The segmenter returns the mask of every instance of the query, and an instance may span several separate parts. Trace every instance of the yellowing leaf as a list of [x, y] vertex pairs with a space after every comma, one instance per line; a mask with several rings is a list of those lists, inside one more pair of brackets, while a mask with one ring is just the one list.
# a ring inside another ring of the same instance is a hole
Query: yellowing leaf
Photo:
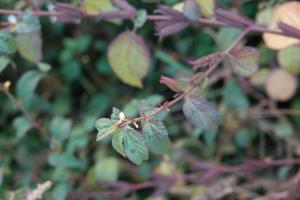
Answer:
[[115, 74], [125, 83], [132, 86], [140, 88], [142, 87], [142, 82], [141, 80], [147, 73], [150, 60], [150, 53], [142, 38], [133, 32], [127, 31], [120, 34], [111, 44], [108, 51], [108, 56], [109, 62]]
[[[279, 30], [278, 25], [279, 22], [282, 22], [286, 24], [294, 27], [300, 29], [300, 2], [295, 1], [291, 1], [278, 6], [275, 10], [272, 19], [271, 23], [268, 27], [274, 30]], [[264, 40], [266, 44], [269, 48], [279, 50], [279, 49], [283, 49], [291, 45], [298, 43], [300, 43], [300, 40], [298, 39], [293, 38], [284, 36], [277, 35], [269, 33], [265, 33], [263, 36]]]
[[112, 3], [111, 0], [85, 0], [83, 6], [84, 11], [88, 12], [89, 13], [96, 13], [111, 11], [116, 9]]
[[272, 72], [269, 77], [266, 84], [266, 91], [267, 93], [272, 99], [280, 101], [286, 101], [293, 97], [296, 91], [297, 87], [297, 79], [293, 76], [284, 70], [280, 69], [277, 69]]
[[255, 73], [257, 70], [259, 66], [258, 64], [259, 58], [259, 52], [257, 49], [250, 47], [242, 47], [244, 48], [236, 49], [230, 52], [226, 61], [230, 63], [230, 64], [233, 68], [234, 72], [242, 76], [249, 76]]
[[200, 6], [201, 14], [205, 16], [206, 17], [211, 17], [213, 13], [214, 9], [214, 0], [196, 0], [197, 2]]

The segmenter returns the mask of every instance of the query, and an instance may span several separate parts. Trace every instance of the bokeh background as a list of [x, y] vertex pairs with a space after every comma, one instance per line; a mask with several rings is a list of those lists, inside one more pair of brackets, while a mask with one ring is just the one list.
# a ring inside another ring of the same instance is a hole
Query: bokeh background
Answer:
[[[25, 59], [18, 53], [10, 56], [11, 62], [0, 74], [0, 82], [11, 81], [10, 92], [15, 95], [18, 88], [26, 97], [20, 99], [16, 96], [28, 113], [38, 121], [45, 129], [43, 133], [32, 125], [12, 100], [2, 92], [0, 96], [0, 199], [20, 199], [25, 192], [35, 188], [37, 184], [49, 180], [53, 183], [51, 189], [46, 192], [43, 199], [109, 199], [114, 197], [120, 199], [251, 199], [256, 198], [273, 199], [269, 194], [288, 191], [287, 185], [297, 170], [297, 166], [287, 165], [265, 168], [246, 175], [242, 173], [221, 174], [206, 181], [192, 182], [174, 179], [174, 185], [132, 190], [128, 192], [100, 193], [114, 186], [120, 189], [120, 183], [140, 184], [151, 180], [156, 176], [171, 177], [197, 172], [194, 162], [219, 165], [237, 165], [249, 159], [290, 159], [300, 157], [299, 136], [300, 118], [296, 109], [300, 107], [300, 96], [298, 90], [284, 102], [277, 102], [265, 92], [265, 83], [272, 70], [279, 69], [287, 71], [293, 78], [298, 80], [300, 61], [294, 58], [300, 54], [289, 53], [284, 56], [293, 63], [284, 68], [278, 60], [279, 52], [266, 47], [261, 34], [251, 32], [243, 42], [260, 50], [260, 69], [257, 74], [249, 78], [242, 78], [233, 74], [224, 66], [216, 70], [202, 95], [216, 104], [223, 117], [223, 121], [217, 130], [203, 131], [194, 127], [183, 116], [180, 102], [169, 111], [158, 115], [164, 121], [172, 141], [172, 147], [168, 154], [162, 155], [151, 154], [150, 159], [139, 166], [135, 165], [115, 152], [111, 146], [110, 139], [96, 143], [95, 121], [100, 117], [110, 116], [113, 106], [121, 109], [127, 117], [138, 117], [137, 104], [140, 99], [148, 99], [152, 104], [159, 105], [166, 99], [171, 100], [174, 93], [159, 83], [160, 75], [173, 77], [180, 71], [193, 71], [188, 61], [226, 48], [239, 35], [240, 30], [229, 28], [213, 28], [193, 26], [162, 40], [155, 36], [154, 23], [148, 22], [137, 31], [144, 39], [151, 52], [151, 63], [147, 75], [143, 80], [143, 88], [137, 89], [122, 83], [114, 73], [108, 63], [107, 50], [111, 41], [122, 31], [132, 29], [132, 21], [101, 21], [93, 19], [85, 19], [77, 24], [55, 24], [47, 17], [40, 17], [43, 48], [43, 65], [37, 65]], [[266, 25], [271, 19], [269, 12], [278, 4], [287, 1], [219, 0], [214, 2], [214, 6], [236, 11]], [[1, 9], [22, 10], [31, 9], [30, 1], [0, 0]], [[137, 8], [144, 8], [151, 14], [155, 8], [157, 3], [129, 0]], [[173, 0], [162, 0], [161, 3], [173, 6], [181, 1]], [[254, 108], [259, 108], [265, 101], [269, 107], [265, 113], [265, 109], [254, 112]], [[33, 71], [43, 74], [37, 77], [27, 75]], [[1, 22], [7, 21], [7, 15], [0, 15]], [[63, 1], [78, 6], [79, 1]], [[49, 2], [44, 0], [42, 6], [44, 10]], [[263, 97], [264, 102], [257, 99], [257, 94]], [[156, 197], [150, 197], [156, 191]], [[294, 52], [299, 52], [299, 46]], [[288, 69], [292, 64], [294, 69]], [[286, 84], [279, 78], [280, 83]]]

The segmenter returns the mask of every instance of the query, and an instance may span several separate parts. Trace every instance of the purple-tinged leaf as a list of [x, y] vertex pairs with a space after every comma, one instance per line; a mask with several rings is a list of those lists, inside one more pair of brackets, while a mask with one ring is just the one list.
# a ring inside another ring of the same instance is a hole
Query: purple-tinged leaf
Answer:
[[72, 5], [63, 3], [54, 3], [54, 10], [58, 12], [60, 14], [53, 18], [59, 23], [78, 23], [83, 16], [83, 15], [82, 11], [78, 8]]
[[190, 20], [195, 21], [201, 17], [201, 14], [199, 4], [194, 0], [186, 0], [184, 4], [183, 12], [184, 16], [188, 18]]
[[192, 94], [187, 95], [183, 106], [183, 110], [184, 114], [186, 117], [195, 127], [200, 128], [204, 130], [207, 130], [215, 128], [220, 122], [220, 115], [217, 110], [216, 107], [201, 96], [200, 96], [199, 92], [196, 88], [195, 90], [190, 93]]
[[258, 70], [259, 66], [259, 52], [256, 48], [250, 47], [242, 47], [244, 48], [236, 49], [232, 50], [227, 56], [225, 62], [228, 62], [231, 67], [233, 68], [234, 72], [242, 76], [246, 76], [247, 77], [252, 75]]

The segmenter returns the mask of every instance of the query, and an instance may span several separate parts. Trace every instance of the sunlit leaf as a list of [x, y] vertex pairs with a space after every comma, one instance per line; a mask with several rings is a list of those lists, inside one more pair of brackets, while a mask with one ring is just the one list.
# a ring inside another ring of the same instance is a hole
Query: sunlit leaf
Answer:
[[228, 81], [225, 86], [223, 96], [225, 104], [228, 109], [235, 110], [241, 110], [249, 108], [250, 104], [249, 100], [246, 95], [240, 87], [238, 82], [233, 79], [232, 79]]
[[220, 116], [215, 106], [209, 102], [201, 96], [200, 97], [199, 91], [195, 90], [185, 98], [185, 101], [183, 106], [183, 110], [184, 114], [188, 120], [192, 122], [193, 125], [204, 130], [212, 129], [216, 127], [220, 122]]
[[112, 0], [84, 0], [83, 6], [83, 10], [89, 13], [96, 13], [111, 11], [116, 10], [112, 2]]
[[273, 99], [279, 101], [286, 101], [292, 98], [294, 95], [296, 91], [298, 83], [297, 79], [292, 75], [286, 71], [281, 69], [276, 69], [271, 72], [269, 77], [268, 78], [265, 86], [267, 94]]
[[142, 134], [131, 128], [126, 128], [126, 129], [122, 131], [125, 131], [124, 136], [124, 147], [126, 155], [127, 156], [129, 160], [138, 165], [142, 163], [143, 161], [148, 159], [149, 157], [148, 148], [147, 150], [146, 144], [143, 137], [142, 138]]
[[108, 136], [112, 134], [117, 130], [117, 126], [115, 124], [111, 119], [105, 118], [101, 118], [96, 121], [95, 126], [98, 131], [97, 137], [97, 141], [101, 141], [102, 140]]
[[124, 83], [137, 87], [141, 88], [142, 84], [141, 80], [146, 74], [148, 70], [150, 57], [150, 53], [144, 42], [142, 38], [133, 32], [127, 31], [120, 34], [111, 44], [108, 51], [108, 56], [109, 62], [112, 68], [115, 73]]
[[1, 31], [0, 32], [0, 53], [8, 54], [12, 54], [16, 52], [16, 45], [13, 37], [10, 32], [6, 31], [7, 30], [3, 30]]
[[259, 63], [259, 52], [256, 48], [248, 47], [244, 47], [240, 49], [236, 49], [232, 51], [231, 51], [227, 57], [227, 61], [233, 68], [234, 72], [242, 76], [249, 76], [255, 73], [257, 70], [259, 66], [258, 61]]
[[279, 51], [277, 55], [278, 61], [281, 66], [282, 67], [289, 72], [296, 75], [297, 74], [300, 72], [300, 46], [298, 45], [293, 45]]
[[[278, 25], [279, 22], [281, 22], [299, 29], [300, 27], [300, 21], [298, 20], [300, 17], [300, 2], [295, 1], [291, 1], [280, 5], [276, 7], [273, 15], [271, 23], [268, 27], [274, 30], [279, 30]], [[300, 40], [298, 39], [293, 38], [274, 34], [268, 33], [264, 33], [263, 37], [266, 44], [269, 48], [273, 49], [277, 49], [277, 50], [286, 48], [287, 47], [294, 44], [300, 43]]]
[[196, 1], [200, 6], [200, 8], [201, 14], [205, 16], [206, 17], [211, 17], [213, 15], [214, 9], [214, 0], [196, 0]]
[[25, 106], [25, 107], [29, 106], [32, 102], [32, 99], [34, 95], [34, 91], [37, 86], [39, 81], [43, 78], [44, 74], [38, 71], [29, 71], [25, 73], [24, 73], [20, 79], [18, 81], [16, 87], [16, 91], [17, 95], [20, 100]]

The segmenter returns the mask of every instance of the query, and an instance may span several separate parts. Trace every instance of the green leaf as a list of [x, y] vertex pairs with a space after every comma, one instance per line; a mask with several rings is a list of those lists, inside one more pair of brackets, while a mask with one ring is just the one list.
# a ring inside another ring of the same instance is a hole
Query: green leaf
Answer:
[[133, 129], [128, 127], [121, 130], [124, 131], [124, 147], [126, 155], [127, 156], [129, 160], [138, 165], [140, 165], [143, 161], [148, 159], [149, 157], [149, 155], [148, 150], [144, 141], [144, 139], [140, 133]]
[[204, 130], [208, 130], [216, 127], [220, 122], [220, 115], [217, 110], [216, 107], [201, 96], [200, 97], [199, 91], [195, 89], [195, 90], [191, 92], [192, 93], [185, 97], [185, 101], [183, 107], [183, 111], [185, 116], [188, 120], [192, 122], [193, 125]]
[[50, 123], [49, 130], [52, 137], [56, 140], [60, 142], [62, 142], [69, 137], [71, 129], [72, 121], [61, 116], [57, 116], [53, 118]]
[[113, 134], [118, 128], [112, 120], [107, 118], [101, 118], [96, 121], [95, 126], [98, 131], [97, 138], [96, 140], [99, 141], [103, 140], [105, 138], [111, 134]]
[[25, 136], [26, 133], [30, 130], [32, 126], [32, 122], [25, 117], [19, 117], [15, 118], [13, 122], [13, 126], [16, 130], [16, 135], [18, 139], [19, 139]]
[[31, 33], [27, 33], [21, 34], [16, 36], [16, 40], [17, 48], [21, 56], [26, 59], [32, 62], [38, 63], [41, 60], [42, 56], [42, 41], [40, 35], [41, 34], [37, 32], [33, 32]]
[[86, 165], [86, 161], [82, 160], [80, 160], [73, 155], [69, 153], [53, 153], [49, 155], [48, 162], [51, 166], [56, 167], [67, 168], [84, 169]]
[[224, 50], [229, 47], [232, 43], [238, 36], [241, 32], [241, 30], [234, 28], [230, 28], [224, 27], [226, 28], [221, 28], [218, 33], [217, 38], [217, 39], [219, 50], [223, 51]]
[[132, 86], [140, 88], [142, 87], [142, 83], [141, 79], [146, 75], [148, 70], [150, 59], [150, 53], [142, 38], [135, 33], [130, 31], [126, 31], [118, 35], [110, 45], [108, 51], [108, 56], [109, 62], [115, 74], [125, 83]]
[[233, 67], [234, 72], [242, 76], [246, 76], [247, 77], [252, 75], [258, 70], [259, 64], [259, 52], [256, 48], [248, 47], [245, 47], [231, 51], [227, 57], [226, 61]]
[[111, 116], [111, 120], [114, 122], [118, 122], [120, 119], [119, 115], [120, 115], [121, 112], [118, 108], [114, 107], [113, 108]]
[[196, 2], [200, 5], [200, 9], [201, 13], [202, 14], [206, 17], [211, 17], [213, 15], [214, 9], [214, 0], [196, 0]]
[[143, 127], [143, 132], [146, 142], [147, 146], [149, 147], [152, 152], [159, 154], [163, 154], [169, 151], [171, 144], [170, 140], [168, 136], [168, 132], [162, 121], [158, 119], [152, 119], [148, 120], [144, 120], [142, 125]]
[[16, 38], [16, 45], [18, 50], [22, 57], [32, 62], [38, 63], [41, 59], [42, 55], [42, 41], [40, 36], [40, 32], [41, 26], [38, 17], [34, 16], [30, 13], [25, 13], [20, 17], [21, 21], [17, 23], [16, 30], [17, 33]]
[[114, 181], [118, 179], [119, 171], [119, 164], [118, 160], [113, 157], [105, 157], [107, 158], [100, 159], [96, 164], [94, 168], [96, 178], [101, 181]]
[[279, 51], [278, 50], [277, 58], [279, 63], [281, 67], [285, 69], [289, 72], [295, 75], [299, 73], [300, 71], [300, 46], [298, 45], [293, 45], [286, 48]]
[[0, 53], [8, 54], [12, 54], [16, 52], [16, 45], [13, 37], [11, 33], [5, 30], [1, 30], [3, 31], [0, 31]]
[[72, 189], [71, 184], [68, 182], [63, 182], [56, 184], [53, 189], [52, 192], [52, 196], [54, 200], [65, 200], [70, 190], [71, 191]]
[[92, 0], [84, 0], [84, 2], [83, 7], [86, 12], [93, 13], [98, 13], [110, 11], [116, 10], [116, 9], [113, 5], [111, 0], [102, 0], [98, 1]]
[[39, 32], [41, 29], [41, 27], [40, 22], [38, 17], [31, 14], [32, 13], [27, 12], [27, 13], [22, 14], [19, 19], [20, 19], [16, 26], [16, 30], [17, 34], [22, 34], [35, 32]]
[[25, 73], [24, 73], [20, 79], [18, 81], [16, 86], [16, 90], [17, 96], [23, 104], [26, 107], [32, 104], [32, 100], [34, 95], [34, 91], [37, 86], [39, 81], [43, 78], [44, 74], [38, 71], [29, 71]]
[[6, 56], [0, 56], [0, 74], [1, 74], [3, 70], [7, 67], [10, 62], [10, 58]]
[[[153, 118], [151, 119], [147, 119], [142, 121], [142, 125], [143, 127], [142, 131], [146, 141], [147, 146], [149, 147], [152, 152], [159, 154], [163, 154], [167, 152], [170, 148], [171, 144], [170, 140], [168, 136], [168, 132], [162, 121], [158, 119]], [[150, 114], [153, 110], [154, 106], [147, 101], [146, 100], [142, 100], [139, 105], [139, 110], [141, 115], [147, 114], [146, 115]]]
[[141, 28], [145, 23], [147, 19], [147, 11], [143, 9], [139, 9], [141, 10], [137, 10], [133, 19], [135, 29], [136, 28]]
[[245, 94], [241, 89], [239, 86], [238, 82], [233, 79], [232, 79], [228, 81], [225, 86], [223, 96], [225, 104], [228, 109], [235, 110], [241, 110], [249, 108], [250, 104], [249, 100]]
[[288, 138], [292, 136], [294, 132], [293, 127], [287, 122], [282, 121], [278, 123], [275, 126], [274, 132], [277, 137], [280, 138]]
[[126, 157], [125, 151], [123, 145], [123, 132], [118, 129], [119, 130], [117, 130], [113, 133], [112, 144], [113, 148], [119, 153], [123, 156]]

